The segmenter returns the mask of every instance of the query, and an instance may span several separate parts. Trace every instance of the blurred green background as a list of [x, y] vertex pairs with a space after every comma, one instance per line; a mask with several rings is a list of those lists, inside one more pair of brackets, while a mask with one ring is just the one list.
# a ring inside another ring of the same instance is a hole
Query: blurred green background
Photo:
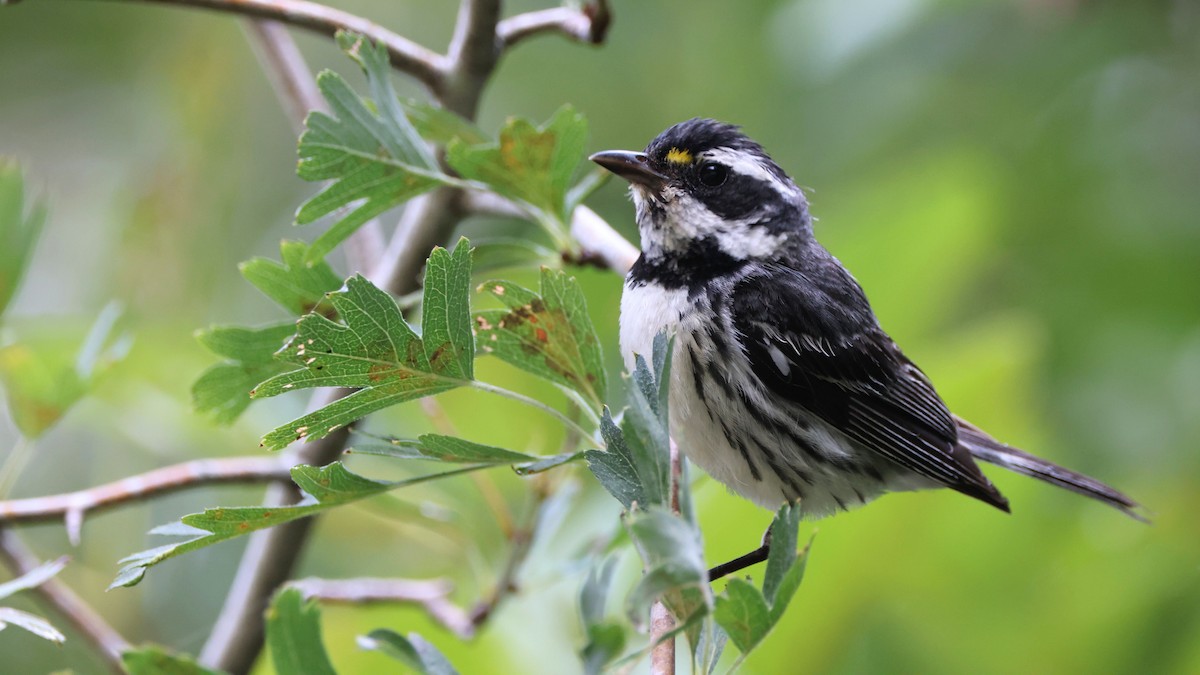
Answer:
[[[1100, 505], [1018, 476], [989, 471], [1014, 506], [1011, 517], [949, 491], [889, 496], [863, 509], [801, 529], [817, 532], [806, 580], [782, 625], [745, 664], [746, 673], [1200, 673], [1200, 91], [1200, 4], [1191, 1], [967, 0], [808, 0], [726, 3], [617, 0], [609, 44], [594, 50], [551, 37], [524, 44], [506, 57], [485, 96], [480, 124], [492, 131], [510, 114], [542, 120], [567, 101], [588, 116], [592, 149], [639, 148], [670, 123], [701, 114], [742, 124], [810, 194], [818, 235], [863, 283], [884, 326], [929, 374], [953, 409], [1005, 440], [1110, 482], [1144, 502], [1155, 521], [1146, 527]], [[282, 317], [240, 278], [235, 264], [254, 255], [277, 256], [279, 238], [314, 236], [289, 224], [294, 208], [315, 189], [294, 177], [295, 139], [236, 18], [136, 4], [29, 0], [0, 12], [0, 153], [22, 160], [51, 211], [32, 269], [3, 326], [6, 339], [44, 345], [77, 341], [106, 302], [120, 300], [136, 342], [129, 358], [41, 441], [11, 497], [70, 491], [192, 457], [257, 453], [258, 435], [300, 411], [304, 396], [257, 403], [233, 428], [219, 428], [190, 413], [188, 385], [213, 360], [190, 336], [207, 323], [261, 323]], [[574, 608], [583, 570], [566, 562], [615, 529], [617, 505], [579, 471], [574, 498], [520, 577], [523, 593], [503, 607], [476, 641], [463, 645], [410, 608], [325, 609], [325, 639], [344, 672], [380, 672], [395, 664], [353, 647], [353, 636], [384, 625], [429, 636], [464, 673], [569, 673], [579, 669], [573, 653], [583, 644]], [[20, 528], [44, 559], [69, 551], [76, 560], [62, 575], [134, 642], [155, 641], [192, 653], [202, 645], [242, 546], [224, 544], [165, 564], [135, 588], [103, 593], [120, 557], [155, 543], [144, 531], [207, 505], [256, 502], [257, 488], [211, 488], [178, 494], [89, 519], [80, 548], [72, 551], [59, 524]], [[463, 604], [488, 591], [504, 561], [504, 540], [477, 484], [466, 478], [343, 509], [322, 521], [302, 564], [304, 575], [452, 576]], [[562, 433], [549, 418], [469, 391], [440, 399], [463, 436], [545, 452]], [[770, 515], [701, 480], [696, 487], [709, 558], [722, 561], [754, 547]], [[441, 0], [338, 3], [440, 51], [449, 37], [457, 4]], [[101, 669], [77, 637], [60, 648], [11, 629], [0, 633], [0, 672]], [[616, 366], [617, 276], [581, 269], [595, 319]], [[633, 212], [615, 182], [591, 200], [595, 209], [631, 236]], [[328, 40], [298, 34], [311, 65], [359, 76]], [[374, 428], [407, 436], [431, 428], [415, 403], [388, 414]], [[553, 393], [502, 364], [480, 362], [483, 377], [523, 391]], [[518, 479], [500, 470], [489, 477], [519, 517], [529, 498]], [[15, 427], [0, 415], [0, 457], [16, 443]], [[635, 564], [624, 561], [622, 590], [634, 582]], [[465, 231], [483, 235], [494, 225], [468, 222]], [[545, 5], [509, 2], [508, 14]]]

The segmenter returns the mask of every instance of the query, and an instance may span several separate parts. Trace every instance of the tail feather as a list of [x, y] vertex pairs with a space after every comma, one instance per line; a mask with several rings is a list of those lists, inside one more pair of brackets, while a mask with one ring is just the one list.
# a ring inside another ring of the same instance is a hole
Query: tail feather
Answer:
[[1128, 496], [1098, 480], [1070, 470], [997, 441], [981, 430], [963, 419], [956, 417], [960, 445], [968, 450], [974, 457], [1024, 475], [1032, 477], [1105, 503], [1142, 522], [1149, 522], [1147, 518], [1137, 511], [1142, 507]]

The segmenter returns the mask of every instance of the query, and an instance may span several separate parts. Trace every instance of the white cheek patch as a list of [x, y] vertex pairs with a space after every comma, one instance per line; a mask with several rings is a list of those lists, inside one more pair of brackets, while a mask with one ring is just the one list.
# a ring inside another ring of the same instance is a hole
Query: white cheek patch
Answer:
[[782, 179], [770, 170], [757, 158], [745, 152], [732, 150], [728, 148], [718, 148], [703, 153], [700, 157], [726, 165], [734, 172], [748, 177], [771, 186], [782, 195], [789, 197], [795, 196], [799, 190], [788, 181]]

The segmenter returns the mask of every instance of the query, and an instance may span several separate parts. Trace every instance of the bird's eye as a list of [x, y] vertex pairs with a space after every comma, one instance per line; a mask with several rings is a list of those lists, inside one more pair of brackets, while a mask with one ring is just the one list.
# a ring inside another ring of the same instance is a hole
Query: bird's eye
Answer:
[[729, 171], [727, 166], [714, 162], [706, 162], [701, 165], [698, 170], [699, 181], [705, 186], [712, 188], [718, 187], [726, 181]]

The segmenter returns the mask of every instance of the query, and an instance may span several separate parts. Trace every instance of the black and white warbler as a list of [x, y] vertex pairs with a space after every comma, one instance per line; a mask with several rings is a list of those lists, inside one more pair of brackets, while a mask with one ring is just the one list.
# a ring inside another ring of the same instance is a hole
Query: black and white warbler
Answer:
[[1105, 484], [999, 442], [949, 411], [928, 379], [879, 326], [862, 288], [840, 262], [815, 240], [806, 196], [762, 148], [732, 125], [696, 118], [668, 128], [642, 152], [605, 151], [590, 158], [631, 183], [642, 253], [627, 276], [621, 304], [620, 343], [628, 362], [634, 353], [649, 354], [654, 336], [664, 329], [676, 335], [670, 387], [671, 431], [687, 457], [735, 492], [767, 508], [797, 501], [808, 518], [820, 517], [868, 502], [886, 492], [948, 487], [1008, 512], [1008, 502], [976, 466], [975, 457], [1099, 500], [1138, 518], [1135, 501]]

